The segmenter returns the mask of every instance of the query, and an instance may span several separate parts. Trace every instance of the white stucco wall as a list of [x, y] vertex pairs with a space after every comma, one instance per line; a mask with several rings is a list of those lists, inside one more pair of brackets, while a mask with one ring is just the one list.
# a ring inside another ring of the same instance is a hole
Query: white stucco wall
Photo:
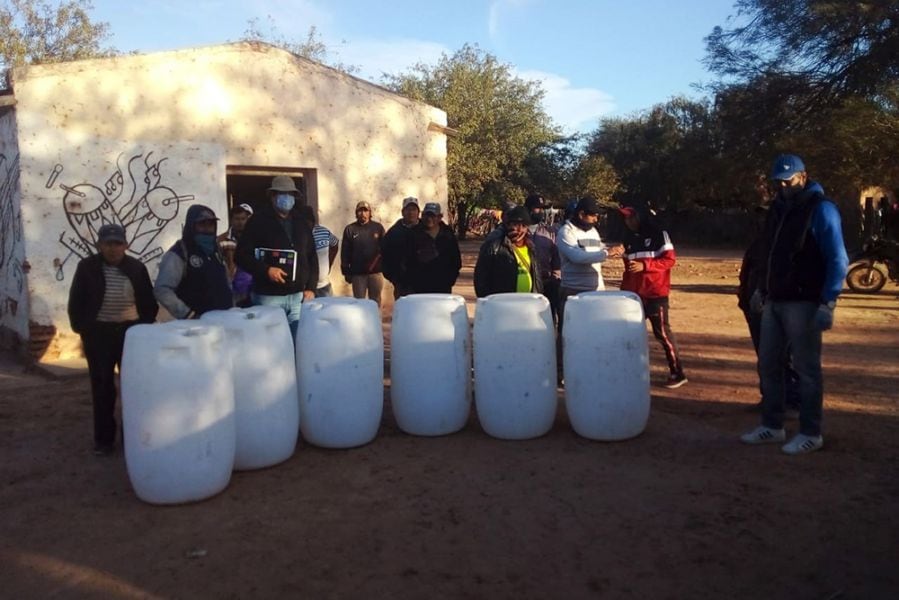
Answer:
[[16, 135], [16, 112], [9, 107], [0, 108], [0, 329], [4, 338], [8, 335], [11, 341], [15, 339], [26, 339], [28, 330], [28, 304], [27, 300], [22, 223], [20, 214], [19, 153]]
[[429, 124], [446, 125], [445, 112], [398, 96], [381, 88], [266, 45], [243, 44], [30, 67], [13, 71], [21, 171], [22, 213], [26, 257], [32, 268], [27, 279], [31, 301], [31, 319], [41, 324], [55, 324], [60, 333], [50, 353], [64, 356], [78, 351], [77, 339], [69, 331], [65, 309], [70, 282], [79, 257], [90, 250], [88, 241], [103, 221], [122, 221], [133, 244], [155, 278], [158, 255], [178, 238], [186, 207], [194, 201], [209, 205], [225, 219], [227, 166], [316, 169], [320, 222], [338, 235], [353, 218], [354, 203], [363, 198], [373, 203], [374, 218], [387, 226], [399, 217], [401, 199], [407, 195], [447, 203], [446, 135], [428, 130]]

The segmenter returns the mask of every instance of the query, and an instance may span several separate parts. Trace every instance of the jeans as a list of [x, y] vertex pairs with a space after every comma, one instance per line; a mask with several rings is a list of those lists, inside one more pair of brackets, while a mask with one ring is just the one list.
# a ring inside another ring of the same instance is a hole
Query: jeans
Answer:
[[814, 317], [818, 309], [817, 303], [802, 301], [779, 302], [769, 301], [765, 306], [762, 316], [759, 352], [759, 370], [762, 392], [762, 425], [779, 430], [783, 427], [785, 405], [785, 384], [790, 358], [798, 379], [797, 386], [800, 404], [799, 411], [800, 433], [810, 436], [817, 436], [821, 434], [823, 395], [823, 379], [821, 363], [822, 332], [814, 327]]
[[355, 275], [349, 276], [354, 298], [363, 299], [367, 298], [375, 301], [380, 308], [384, 277], [381, 273], [375, 273], [371, 274]]
[[303, 297], [303, 292], [296, 292], [298, 293], [283, 295], [263, 295], [252, 293], [251, 297], [254, 305], [273, 306], [281, 307], [285, 311], [293, 340], [295, 344]]
[[[800, 404], [798, 388], [798, 377], [792, 366], [792, 360], [787, 361], [785, 376], [785, 400], [788, 407], [798, 410]], [[761, 333], [761, 328], [762, 314], [748, 310], [744, 310], [743, 313], [749, 329], [751, 338], [755, 352], [758, 358]], [[761, 379], [758, 386], [761, 394]], [[758, 371], [758, 361], [757, 363], [757, 373]]]

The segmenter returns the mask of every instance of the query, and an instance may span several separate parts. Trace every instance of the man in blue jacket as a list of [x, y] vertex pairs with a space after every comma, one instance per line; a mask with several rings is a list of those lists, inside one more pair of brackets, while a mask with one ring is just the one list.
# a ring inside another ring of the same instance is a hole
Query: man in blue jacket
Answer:
[[746, 444], [778, 443], [785, 440], [784, 421], [784, 383], [789, 357], [798, 376], [800, 432], [781, 448], [787, 454], [804, 454], [818, 450], [824, 445], [821, 430], [823, 395], [823, 380], [821, 362], [822, 332], [832, 327], [836, 302], [847, 270], [848, 260], [842, 237], [840, 216], [836, 205], [825, 197], [822, 187], [809, 179], [803, 162], [797, 155], [785, 154], [775, 159], [771, 175], [779, 190], [769, 211], [762, 237], [764, 259], [759, 276], [759, 285], [751, 300], [752, 309], [762, 313], [759, 365], [762, 393], [762, 424], [740, 438]]

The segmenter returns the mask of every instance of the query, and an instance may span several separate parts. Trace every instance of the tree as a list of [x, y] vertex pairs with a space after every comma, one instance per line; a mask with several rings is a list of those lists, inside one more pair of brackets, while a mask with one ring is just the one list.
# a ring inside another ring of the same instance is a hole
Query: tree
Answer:
[[253, 42], [264, 42], [280, 48], [299, 56], [327, 65], [343, 72], [351, 74], [358, 71], [358, 67], [328, 60], [329, 50], [326, 44], [322, 41], [317, 29], [314, 25], [310, 26], [304, 39], [298, 41], [286, 38], [279, 30], [270, 14], [267, 18], [268, 32], [264, 32], [258, 18], [250, 19], [242, 40]]
[[93, 8], [89, 0], [69, 0], [58, 4], [43, 0], [6, 0], [0, 8], [0, 70], [5, 74], [10, 68], [22, 65], [59, 62], [114, 55], [116, 50], [102, 45], [109, 37], [109, 25], [104, 22], [92, 23], [88, 13]]
[[448, 126], [459, 133], [449, 137], [447, 162], [450, 211], [456, 213], [457, 223], [463, 236], [467, 216], [475, 207], [497, 205], [503, 200], [523, 198], [524, 193], [514, 182], [526, 179], [524, 160], [539, 146], [550, 142], [557, 136], [551, 121], [542, 106], [543, 90], [539, 83], [515, 77], [510, 68], [476, 46], [465, 45], [451, 56], [444, 54], [436, 65], [417, 64], [404, 74], [385, 76], [384, 83], [388, 88], [407, 97], [433, 105], [447, 112]]
[[614, 197], [621, 187], [621, 182], [614, 168], [600, 155], [584, 155], [575, 169], [573, 180], [575, 192], [572, 196], [577, 197], [591, 196], [599, 201], [601, 205], [612, 206], [619, 204]]
[[848, 98], [858, 97], [872, 99], [879, 98], [896, 84], [899, 75], [899, 3], [893, 0], [739, 0], [735, 6], [745, 24], [729, 29], [716, 27], [706, 39], [707, 48], [706, 65], [722, 79], [714, 88], [719, 91], [734, 83], [755, 86], [761, 83], [789, 96], [790, 118], [782, 127], [801, 128], [822, 109], [838, 105]]

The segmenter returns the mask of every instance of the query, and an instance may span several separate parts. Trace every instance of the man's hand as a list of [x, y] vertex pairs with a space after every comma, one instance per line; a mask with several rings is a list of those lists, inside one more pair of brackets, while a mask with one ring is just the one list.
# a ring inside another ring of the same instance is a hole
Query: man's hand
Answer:
[[267, 273], [268, 277], [271, 281], [275, 283], [282, 284], [286, 282], [286, 272], [281, 269], [277, 267], [269, 267]]
[[625, 264], [627, 272], [636, 273], [642, 272], [646, 270], [646, 266], [644, 262], [636, 260], [626, 260]]
[[834, 315], [834, 307], [828, 304], [821, 304], [814, 316], [813, 322], [814, 326], [817, 330], [824, 331], [831, 329], [833, 325]]
[[763, 312], [765, 304], [765, 295], [757, 288], [753, 293], [750, 299], [750, 311], [754, 313], [759, 314]]
[[624, 248], [622, 244], [619, 244], [606, 248], [608, 258], [618, 258], [624, 256]]
[[303, 301], [314, 300], [315, 296], [314, 292], [310, 290], [304, 290], [303, 293]]

